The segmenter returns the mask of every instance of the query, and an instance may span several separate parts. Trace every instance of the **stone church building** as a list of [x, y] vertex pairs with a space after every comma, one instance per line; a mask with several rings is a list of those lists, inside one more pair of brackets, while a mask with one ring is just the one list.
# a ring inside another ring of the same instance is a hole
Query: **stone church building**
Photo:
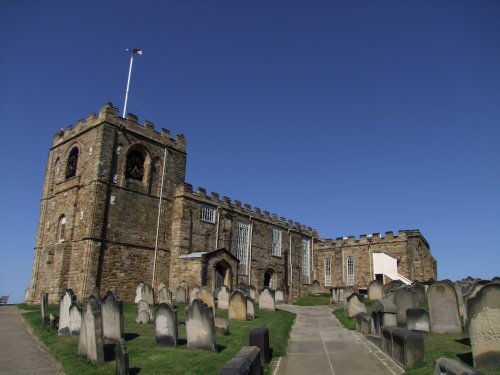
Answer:
[[310, 292], [311, 285], [322, 290], [342, 286], [364, 290], [374, 278], [386, 282], [396, 279], [406, 281], [436, 279], [436, 264], [426, 240], [418, 230], [400, 231], [398, 235], [391, 234], [338, 238], [334, 240], [321, 238], [312, 228], [214, 193], [208, 195], [202, 187], [195, 191], [185, 181], [186, 159], [186, 141], [182, 133], [172, 139], [168, 130], [155, 131], [153, 123], [139, 124], [136, 116], [120, 117], [116, 108], [109, 104], [95, 114], [56, 134], [48, 158], [44, 182], [31, 282], [26, 302], [39, 302], [40, 291], [48, 292], [50, 301], [56, 302], [68, 287], [81, 298], [97, 290], [102, 294], [110, 289], [126, 302], [134, 299], [136, 285], [142, 281], [153, 284], [154, 289], [162, 282], [172, 291], [184, 282], [187, 286], [206, 285], [215, 288], [224, 284], [233, 289], [242, 284], [284, 289], [287, 298], [295, 298]]

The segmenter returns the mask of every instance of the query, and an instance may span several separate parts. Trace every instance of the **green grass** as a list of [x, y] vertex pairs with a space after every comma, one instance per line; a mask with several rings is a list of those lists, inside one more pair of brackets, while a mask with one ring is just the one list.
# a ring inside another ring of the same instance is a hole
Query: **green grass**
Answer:
[[334, 314], [342, 325], [346, 328], [350, 330], [355, 330], [356, 328], [356, 318], [349, 318], [348, 315], [347, 309], [338, 309], [333, 312]]
[[[269, 328], [270, 336], [270, 346], [273, 351], [273, 357], [283, 356], [286, 352], [286, 346], [295, 315], [289, 312], [279, 310], [274, 313], [260, 311], [256, 308], [256, 318], [251, 321], [229, 321], [229, 333], [223, 336], [218, 336], [216, 342], [220, 349], [218, 353], [202, 350], [188, 349], [186, 343], [185, 325], [179, 324], [179, 336], [182, 341], [177, 347], [164, 347], [155, 345], [153, 324], [142, 325], [135, 323], [137, 308], [135, 304], [126, 304], [124, 308], [125, 330], [125, 338], [129, 353], [129, 362], [131, 373], [150, 374], [217, 374], [219, 369], [226, 363], [244, 346], [248, 346], [248, 333], [254, 328]], [[86, 359], [77, 355], [78, 337], [60, 336], [41, 324], [39, 306], [20, 305], [18, 308], [31, 311], [22, 314], [35, 333], [45, 344], [63, 367], [66, 374], [114, 374], [114, 344], [110, 342], [105, 342], [105, 363], [98, 366], [93, 365]], [[184, 305], [177, 305], [178, 321], [184, 321]], [[49, 312], [58, 314], [58, 305], [49, 305]], [[216, 310], [216, 315], [227, 319], [227, 311]], [[270, 366], [265, 366], [266, 373], [270, 373]]]
[[303, 306], [326, 306], [330, 305], [330, 294], [328, 293], [319, 293], [321, 294], [302, 297], [298, 299], [293, 302], [294, 305]]

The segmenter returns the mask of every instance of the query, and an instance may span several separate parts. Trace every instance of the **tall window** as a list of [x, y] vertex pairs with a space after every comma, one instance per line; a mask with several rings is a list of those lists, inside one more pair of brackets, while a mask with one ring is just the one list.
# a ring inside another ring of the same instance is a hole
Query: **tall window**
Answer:
[[306, 284], [307, 283], [309, 283], [309, 278], [310, 272], [309, 274], [310, 262], [310, 244], [308, 240], [303, 239], [302, 242], [302, 275], [304, 276]]
[[66, 219], [64, 215], [61, 215], [60, 220], [59, 218], [58, 235], [58, 240], [61, 242], [65, 240], [65, 235]]
[[215, 209], [211, 207], [205, 206], [201, 206], [200, 218], [201, 220], [206, 222], [215, 223]]
[[65, 175], [66, 179], [73, 177], [76, 175], [77, 166], [78, 162], [79, 151], [77, 147], [74, 147], [70, 152], [67, 162]]
[[347, 285], [354, 285], [354, 260], [353, 256], [348, 256], [347, 259], [347, 265], [346, 263], [347, 269]]
[[272, 237], [272, 255], [277, 256], [281, 256], [282, 233], [282, 231], [278, 229], [274, 228], [273, 228]]
[[327, 286], [331, 286], [331, 263], [330, 258], [326, 258], [324, 262], [324, 270], [325, 280], [324, 285]]
[[127, 157], [125, 174], [126, 178], [139, 181], [142, 181], [144, 176], [144, 157], [141, 152], [136, 150], [132, 150]]
[[236, 255], [240, 262], [240, 274], [247, 274], [249, 246], [250, 224], [238, 223], [237, 246], [237, 251]]

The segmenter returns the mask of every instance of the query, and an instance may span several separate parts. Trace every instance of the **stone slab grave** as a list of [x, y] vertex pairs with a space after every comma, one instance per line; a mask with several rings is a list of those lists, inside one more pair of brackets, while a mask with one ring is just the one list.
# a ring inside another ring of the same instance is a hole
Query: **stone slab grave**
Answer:
[[266, 287], [260, 292], [259, 299], [259, 310], [266, 311], [270, 311], [274, 312], [275, 310], [275, 302], [274, 291], [273, 291]]
[[373, 304], [371, 309], [372, 321], [372, 333], [381, 336], [383, 326], [397, 326], [396, 317], [397, 308], [390, 300], [386, 299], [382, 299], [377, 301]]
[[425, 363], [424, 341], [423, 334], [409, 331], [403, 328], [395, 327], [382, 327], [383, 341], [383, 351], [406, 368], [417, 366]]
[[41, 310], [41, 320], [44, 325], [48, 324], [49, 319], [48, 310], [48, 293], [44, 292], [41, 292], [40, 298]]
[[249, 332], [249, 345], [258, 347], [260, 350], [262, 360], [267, 363], [270, 363], [272, 358], [269, 343], [269, 328], [255, 328]]
[[211, 290], [206, 286], [201, 286], [197, 294], [199, 299], [210, 307], [215, 309], [214, 296]]
[[436, 359], [434, 363], [434, 367], [432, 375], [483, 375], [473, 369], [460, 361], [448, 358], [441, 357], [441, 358]]
[[229, 305], [229, 292], [227, 287], [226, 286], [222, 286], [219, 291], [218, 294], [218, 298], [217, 302], [218, 304], [218, 308], [222, 310], [227, 310]]
[[241, 348], [239, 352], [228, 362], [221, 368], [218, 374], [221, 375], [259, 375], [263, 374], [262, 369], [260, 353], [259, 347], [251, 346]]
[[247, 319], [247, 298], [241, 290], [237, 289], [231, 293], [229, 298], [228, 319], [231, 320], [238, 320], [243, 321]]
[[432, 333], [461, 333], [462, 331], [460, 319], [459, 317], [457, 296], [455, 289], [452, 283], [447, 281], [438, 281], [429, 286], [427, 293], [429, 312], [430, 328]]
[[138, 313], [136, 319], [136, 323], [142, 324], [146, 324], [153, 321], [153, 318], [149, 304], [145, 300], [141, 300], [137, 305], [138, 309]]
[[277, 289], [275, 292], [275, 304], [281, 304], [285, 303], [285, 300], [283, 291], [281, 289]]
[[360, 312], [366, 313], [367, 311], [366, 307], [364, 303], [364, 297], [360, 295], [357, 293], [353, 293], [348, 297], [347, 298], [347, 303], [348, 317], [351, 318], [356, 317], [357, 314], [362, 313]]
[[69, 309], [69, 330], [71, 335], [76, 336], [80, 335], [81, 326], [82, 318], [82, 310], [79, 304], [75, 301], [74, 301], [71, 305]]
[[155, 318], [155, 340], [156, 344], [164, 345], [169, 346], [173, 346], [177, 345], [178, 337], [178, 323], [177, 312], [171, 304], [162, 303], [158, 307], [156, 311]]
[[177, 304], [186, 304], [187, 302], [187, 293], [185, 288], [181, 286], [178, 286], [176, 290], [176, 300], [175, 300]]
[[136, 294], [134, 302], [137, 303], [142, 300], [146, 301], [149, 305], [153, 305], [154, 303], [154, 295], [153, 288], [148, 284], [141, 282], [136, 288]]
[[395, 291], [394, 296], [394, 303], [397, 307], [396, 320], [398, 326], [406, 327], [406, 310], [410, 308], [418, 308], [418, 294], [409, 288], [405, 287], [399, 289]]
[[471, 343], [474, 367], [492, 370], [496, 370], [500, 369], [500, 283], [492, 283], [484, 286], [477, 292], [476, 296], [468, 300], [468, 312], [470, 321], [469, 328], [469, 335]]
[[103, 334], [102, 329], [101, 308], [100, 303], [96, 297], [90, 296], [83, 311], [81, 332], [79, 338], [78, 353], [87, 357], [92, 363], [97, 364], [104, 363], [104, 357]]
[[383, 284], [376, 280], [374, 280], [368, 284], [368, 298], [373, 301], [382, 299], [383, 297]]
[[71, 333], [69, 327], [70, 321], [69, 310], [72, 303], [76, 301], [76, 297], [72, 289], [66, 289], [66, 291], [62, 297], [60, 301], [59, 318], [59, 324], [58, 335], [67, 335]]
[[159, 290], [158, 295], [158, 300], [160, 304], [163, 303], [172, 303], [172, 295], [170, 291], [165, 287], [163, 287]]
[[111, 291], [108, 291], [105, 297], [102, 302], [101, 306], [102, 310], [102, 322], [103, 334], [105, 339], [118, 340], [124, 336], [124, 324], [123, 305], [123, 301], [116, 299], [114, 295]]
[[406, 319], [407, 329], [411, 331], [426, 332], [430, 332], [430, 328], [429, 317], [428, 313], [425, 309], [419, 308], [410, 308], [406, 310]]
[[255, 318], [255, 309], [254, 305], [255, 301], [249, 296], [246, 297], [247, 306], [246, 319], [249, 320], [254, 320]]
[[185, 318], [187, 342], [188, 349], [203, 349], [212, 351], [216, 351], [216, 338], [213, 309], [209, 307], [200, 300], [196, 299], [185, 309]]
[[191, 290], [190, 295], [190, 302], [191, 304], [194, 299], [198, 298], [198, 293], [200, 289], [200, 287], [199, 285], [195, 285]]
[[115, 350], [115, 375], [129, 375], [129, 353], [124, 339], [120, 338], [116, 343]]

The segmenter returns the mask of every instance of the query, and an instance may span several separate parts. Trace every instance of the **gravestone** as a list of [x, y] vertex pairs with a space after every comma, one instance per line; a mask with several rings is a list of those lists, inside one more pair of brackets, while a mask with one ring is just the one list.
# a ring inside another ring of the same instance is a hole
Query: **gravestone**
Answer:
[[398, 326], [406, 326], [406, 310], [410, 308], [418, 308], [418, 298], [417, 293], [412, 290], [408, 288], [401, 288], [395, 292], [394, 297], [394, 303], [397, 307], [397, 311], [396, 318]]
[[99, 364], [104, 363], [104, 352], [102, 327], [101, 310], [101, 306], [96, 297], [92, 296], [88, 299], [82, 318], [82, 326], [81, 333], [79, 337], [79, 343], [78, 350], [79, 354], [84, 355], [94, 364]]
[[396, 316], [397, 308], [390, 300], [386, 299], [376, 300], [372, 307], [371, 311], [372, 319], [372, 327], [371, 331], [375, 334], [379, 335], [383, 334], [381, 328], [384, 326], [396, 326]]
[[103, 336], [107, 339], [118, 340], [123, 337], [124, 333], [124, 324], [123, 305], [123, 301], [117, 300], [112, 292], [108, 291], [103, 301], [101, 306], [102, 310], [102, 322]]
[[471, 344], [474, 367], [478, 367], [490, 370], [496, 370], [500, 369], [500, 283], [492, 283], [484, 286], [477, 292], [476, 296], [471, 298], [468, 305], [468, 310], [470, 322], [469, 325], [469, 335]]
[[148, 304], [153, 305], [154, 303], [154, 297], [153, 288], [148, 284], [141, 282], [136, 288], [135, 304], [142, 300], [145, 300]]
[[247, 303], [246, 298], [247, 298], [241, 290], [237, 289], [231, 293], [229, 298], [228, 319], [231, 320], [238, 320], [242, 321], [246, 320], [247, 316]]
[[391, 300], [391, 302], [394, 302], [394, 295], [397, 290], [403, 287], [405, 287], [405, 284], [400, 280], [394, 280], [389, 283], [384, 285], [383, 290], [384, 288], [384, 292], [385, 298]]
[[70, 307], [73, 302], [76, 301], [76, 297], [74, 294], [72, 289], [66, 289], [65, 294], [61, 298], [60, 304], [59, 319], [59, 324], [58, 335], [68, 335], [70, 332], [69, 325], [70, 321], [69, 312]]
[[138, 314], [136, 319], [136, 323], [142, 324], [146, 324], [152, 321], [153, 319], [151, 312], [150, 306], [149, 305], [146, 301], [142, 300], [137, 304], [138, 310]]
[[228, 309], [229, 301], [229, 294], [228, 290], [226, 286], [222, 286], [219, 291], [218, 295], [218, 299], [217, 304], [218, 302], [218, 308], [222, 310], [226, 310]]
[[158, 299], [160, 304], [163, 303], [172, 303], [172, 299], [170, 291], [165, 287], [163, 287], [159, 290], [158, 295]]
[[246, 319], [249, 320], [253, 320], [255, 317], [255, 312], [254, 303], [255, 301], [250, 297], [246, 297], [247, 305]]
[[183, 304], [187, 303], [187, 296], [186, 289], [181, 286], [179, 286], [176, 290], [176, 303], [179, 304]]
[[177, 312], [171, 304], [161, 303], [156, 311], [155, 324], [155, 343], [168, 346], [174, 346], [177, 344], [178, 336], [178, 323]]
[[166, 287], [165, 283], [161, 282], [160, 282], [157, 287], [157, 291], [159, 292], [162, 288], [166, 288]]
[[80, 335], [81, 326], [82, 318], [82, 310], [79, 305], [76, 301], [75, 302], [74, 300], [69, 309], [69, 331], [71, 335], [76, 336]]
[[458, 308], [458, 303], [454, 285], [447, 281], [440, 281], [434, 283], [428, 288], [427, 293], [429, 311], [430, 327], [432, 333], [461, 333], [462, 331]]
[[124, 339], [120, 338], [116, 343], [115, 350], [115, 375], [129, 375], [129, 355], [127, 346]]
[[216, 334], [219, 335], [223, 335], [227, 333], [229, 331], [228, 320], [223, 318], [217, 317], [215, 317], [214, 321]]
[[44, 292], [41, 292], [40, 300], [41, 306], [41, 318], [42, 322], [44, 325], [48, 323], [49, 319], [48, 310], [48, 293]]
[[464, 304], [464, 300], [463, 296], [462, 289], [459, 285], [455, 284], [454, 283], [455, 292], [456, 290], [458, 304], [459, 310], [459, 314], [462, 318], [464, 315], [464, 311], [465, 309]]
[[417, 308], [410, 308], [406, 310], [406, 317], [407, 329], [411, 331], [430, 332], [429, 316], [427, 311], [425, 309]]
[[463, 315], [466, 328], [467, 330], [469, 325], [468, 308], [469, 300], [475, 297], [476, 295], [483, 287], [492, 282], [489, 280], [485, 280], [479, 279], [475, 281], [474, 281], [467, 292], [463, 295], [464, 305], [464, 315]]
[[257, 290], [254, 285], [249, 285], [247, 288], [249, 296], [255, 301], [257, 301]]
[[194, 299], [198, 298], [198, 293], [200, 289], [200, 286], [196, 285], [192, 288], [190, 295], [190, 302], [191, 304]]
[[379, 281], [375, 280], [373, 280], [368, 286], [368, 298], [373, 301], [378, 300], [383, 298], [383, 286]]
[[249, 332], [249, 345], [256, 346], [260, 349], [261, 355], [262, 360], [267, 363], [270, 363], [272, 358], [270, 349], [269, 344], [269, 328], [256, 328]]
[[261, 292], [259, 296], [259, 310], [266, 311], [270, 311], [274, 312], [275, 310], [275, 301], [274, 292], [268, 288], [266, 286]]
[[185, 309], [185, 318], [187, 342], [188, 349], [202, 349], [216, 351], [216, 339], [213, 309], [209, 307], [198, 299], [196, 299]]
[[202, 286], [199, 290], [197, 294], [198, 294], [198, 298], [204, 303], [213, 308], [215, 307], [213, 294], [211, 290], [206, 286]]
[[284, 294], [282, 290], [281, 289], [277, 289], [275, 292], [275, 303], [278, 304], [283, 304], [285, 302], [284, 298]]
[[417, 301], [419, 306], [425, 303], [426, 301], [426, 291], [424, 285], [421, 284], [417, 282], [417, 283], [412, 284], [410, 288], [412, 290], [417, 294]]
[[360, 295], [357, 293], [352, 293], [347, 299], [347, 303], [348, 317], [351, 318], [355, 317], [358, 314], [362, 312], [365, 313], [367, 312], [366, 307], [364, 303], [364, 297]]
[[313, 295], [320, 293], [320, 284], [318, 280], [314, 280], [311, 284], [309, 290], [310, 290], [310, 294]]

